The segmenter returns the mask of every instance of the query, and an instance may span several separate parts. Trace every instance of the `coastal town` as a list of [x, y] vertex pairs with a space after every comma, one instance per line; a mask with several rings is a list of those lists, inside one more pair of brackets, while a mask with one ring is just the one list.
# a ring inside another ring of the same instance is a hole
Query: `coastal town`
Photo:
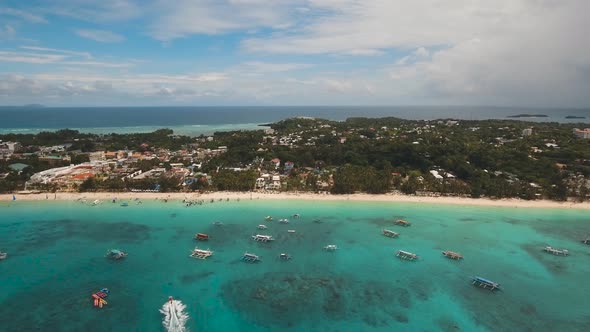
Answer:
[[395, 118], [350, 118], [343, 122], [300, 117], [262, 126], [260, 130], [223, 132], [195, 137], [176, 135], [168, 129], [142, 134], [88, 134], [66, 129], [54, 132], [0, 135], [0, 193], [105, 192], [200, 192], [223, 191], [258, 192], [306, 192], [340, 194], [366, 193], [373, 194], [398, 193], [407, 195], [539, 199], [584, 201], [590, 199], [590, 129], [578, 124], [535, 123], [511, 120], [466, 121], [449, 119], [426, 121], [412, 121]]

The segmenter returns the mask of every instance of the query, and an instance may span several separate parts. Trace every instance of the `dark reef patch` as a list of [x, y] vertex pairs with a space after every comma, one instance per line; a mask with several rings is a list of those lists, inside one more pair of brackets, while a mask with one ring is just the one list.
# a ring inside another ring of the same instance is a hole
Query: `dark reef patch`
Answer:
[[[374, 327], [387, 327], [392, 317], [400, 316], [403, 322], [404, 315], [400, 313], [400, 307], [395, 303], [395, 299], [409, 307], [410, 303], [408, 290], [400, 289], [394, 289], [388, 284], [381, 282], [360, 282], [338, 275], [291, 274], [280, 272], [272, 272], [256, 278], [244, 279], [224, 284], [220, 290], [224, 301], [241, 313], [248, 320], [260, 326], [275, 327], [285, 327], [296, 326], [302, 317], [309, 317], [305, 320], [320, 321], [327, 319], [334, 320], [345, 320], [358, 315], [368, 325]], [[368, 313], [361, 308], [371, 308], [372, 312]]]
[[104, 241], [104, 234], [108, 233], [109, 240], [124, 243], [139, 243], [148, 239], [150, 235], [150, 227], [125, 221], [108, 223], [93, 221], [85, 221], [66, 219], [53, 221], [40, 221], [33, 223], [34, 226], [23, 233], [16, 236], [21, 238], [21, 247], [16, 251], [27, 250], [34, 248], [43, 248], [53, 245], [59, 241], [65, 239], [82, 239], [86, 241]]
[[204, 271], [199, 273], [183, 275], [180, 278], [181, 283], [184, 284], [190, 284], [201, 280], [209, 277], [215, 273], [212, 271]]

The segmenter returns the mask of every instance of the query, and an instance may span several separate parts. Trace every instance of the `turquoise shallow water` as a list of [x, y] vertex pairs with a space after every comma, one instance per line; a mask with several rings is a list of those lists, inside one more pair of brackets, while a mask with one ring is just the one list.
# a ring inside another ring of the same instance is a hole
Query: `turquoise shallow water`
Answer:
[[[190, 318], [188, 326], [191, 331], [584, 331], [590, 330], [590, 282], [590, 247], [579, 242], [590, 230], [590, 217], [588, 211], [465, 207], [437, 205], [345, 202], [258, 201], [222, 202], [187, 208], [180, 202], [147, 202], [127, 207], [106, 203], [93, 207], [77, 202], [0, 202], [0, 250], [9, 252], [9, 257], [0, 263], [0, 331], [162, 331], [161, 318], [158, 310], [170, 294], [186, 303]], [[469, 278], [474, 274], [502, 283], [503, 291], [494, 293], [471, 286]], [[90, 294], [103, 287], [110, 288], [109, 304], [101, 311], [92, 306]], [[206, 261], [189, 258], [190, 250], [199, 244], [214, 251], [215, 255]], [[120, 248], [129, 252], [127, 260], [112, 262], [103, 257], [108, 248]], [[570, 249], [570, 257], [555, 257], [540, 251], [546, 244]], [[418, 262], [399, 261], [393, 254], [400, 248], [422, 256]], [[245, 250], [262, 256], [262, 262], [255, 264], [240, 263], [239, 258]], [[276, 237], [272, 244], [254, 243], [249, 236], [258, 232]], [[446, 249], [460, 251], [466, 258], [460, 262], [445, 259], [440, 252]], [[209, 233], [212, 239], [204, 246], [191, 238], [197, 232]], [[399, 239], [389, 239], [379, 233], [384, 227], [401, 232]], [[284, 226], [276, 220], [299, 212], [302, 217]], [[404, 218], [414, 223], [405, 229], [391, 224], [396, 218]], [[336, 244], [341, 249], [331, 254], [321, 249], [327, 244]], [[287, 262], [276, 259], [280, 252], [289, 252], [294, 258]], [[269, 226], [267, 231], [257, 231], [256, 226], [263, 223]], [[274, 215], [275, 221], [265, 222], [265, 215]], [[214, 220], [222, 221], [224, 226], [212, 226]]]

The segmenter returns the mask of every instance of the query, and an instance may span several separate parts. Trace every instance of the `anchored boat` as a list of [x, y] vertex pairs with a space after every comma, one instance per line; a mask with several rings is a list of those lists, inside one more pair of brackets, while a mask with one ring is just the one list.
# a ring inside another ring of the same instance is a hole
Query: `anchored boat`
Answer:
[[411, 223], [405, 220], [399, 219], [395, 221], [394, 224], [397, 225], [406, 227], [411, 226]]
[[97, 292], [92, 294], [92, 298], [94, 299], [93, 303], [95, 307], [102, 308], [103, 306], [107, 304], [107, 302], [105, 299], [109, 294], [109, 290], [106, 288], [102, 288], [101, 290]]
[[208, 250], [210, 249], [205, 250], [203, 249], [195, 248], [192, 252], [190, 256], [191, 257], [204, 260], [213, 255], [213, 251]]
[[554, 248], [550, 246], [546, 246], [543, 250], [548, 253], [558, 256], [565, 256], [569, 255], [569, 251], [566, 249], [560, 249]]
[[287, 219], [281, 219], [280, 218], [279, 223], [284, 224], [288, 224], [289, 222], [289, 220]]
[[387, 237], [394, 238], [399, 236], [399, 233], [386, 229], [383, 229], [382, 232], [383, 235]]
[[214, 220], [213, 225], [217, 226], [221, 226], [224, 224], [220, 221], [215, 221]]
[[500, 284], [497, 283], [481, 277], [472, 277], [472, 284], [481, 288], [488, 289], [492, 291], [496, 290], [500, 290]]
[[398, 250], [396, 253], [396, 256], [401, 259], [413, 261], [418, 259], [419, 258], [418, 255], [415, 254], [407, 251], [402, 250]]
[[273, 219], [273, 217], [269, 215], [270, 216], [266, 216], [265, 219], [265, 221], [272, 221]]
[[265, 225], [261, 224], [257, 226], [257, 229], [262, 230], [269, 228]]
[[446, 257], [452, 259], [459, 260], [463, 259], [463, 256], [460, 254], [456, 252], [450, 251], [446, 250], [448, 251], [443, 251], [442, 254]]
[[115, 260], [119, 260], [124, 258], [127, 257], [128, 253], [125, 252], [118, 249], [111, 249], [107, 252], [106, 257]]
[[285, 253], [281, 253], [279, 256], [280, 259], [283, 260], [290, 260], [291, 258], [291, 256], [289, 254]]
[[335, 251], [339, 248], [337, 246], [333, 244], [328, 244], [330, 245], [326, 245], [323, 249], [327, 251]]
[[7, 253], [0, 252], [0, 260], [3, 260], [7, 258]]
[[249, 253], [245, 252], [247, 253], [244, 253], [241, 259], [243, 261], [250, 263], [258, 262], [260, 261], [260, 257], [257, 255]]
[[581, 240], [581, 241], [583, 244], [590, 245], [590, 237], [585, 238], [587, 239]]
[[198, 233], [195, 235], [195, 239], [201, 241], [206, 241], [210, 238], [209, 237], [207, 234], [203, 233]]
[[300, 214], [296, 213], [297, 214], [293, 214], [292, 216], [295, 220], [296, 219], [300, 218]]
[[253, 239], [258, 242], [267, 242], [274, 241], [274, 239], [272, 236], [268, 235], [264, 235], [256, 234], [258, 235], [253, 235], [252, 238]]

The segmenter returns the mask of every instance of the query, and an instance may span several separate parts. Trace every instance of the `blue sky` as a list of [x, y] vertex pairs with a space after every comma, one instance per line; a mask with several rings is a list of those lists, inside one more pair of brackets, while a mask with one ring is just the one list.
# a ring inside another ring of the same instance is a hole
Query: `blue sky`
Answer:
[[39, 103], [47, 105], [302, 105], [442, 105], [480, 104], [504, 106], [549, 106], [590, 107], [590, 43], [585, 33], [589, 27], [585, 16], [590, 10], [590, 1], [524, 0], [416, 0], [142, 0], [26, 0], [0, 0], [0, 105]]

